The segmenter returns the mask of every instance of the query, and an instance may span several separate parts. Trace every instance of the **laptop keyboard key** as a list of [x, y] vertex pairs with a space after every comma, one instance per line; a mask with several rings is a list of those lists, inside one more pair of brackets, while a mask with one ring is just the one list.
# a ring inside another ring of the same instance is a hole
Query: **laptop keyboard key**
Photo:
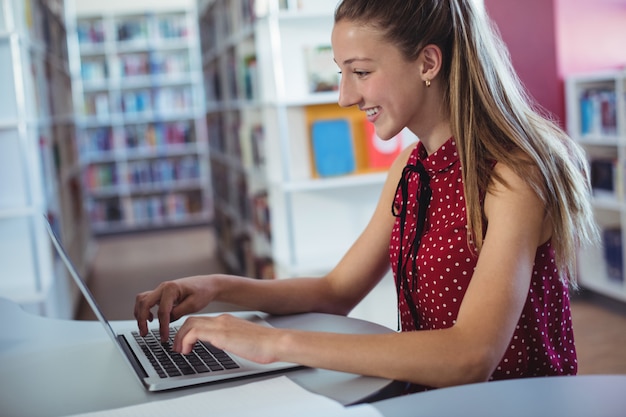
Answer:
[[184, 375], [188, 375], [220, 371], [239, 368], [239, 366], [229, 355], [222, 350], [206, 342], [197, 342], [190, 354], [184, 355], [172, 351], [173, 341], [178, 329], [175, 327], [170, 328], [169, 339], [167, 342], [161, 342], [158, 329], [153, 329], [144, 337], [139, 336], [138, 332], [132, 332], [135, 339], [147, 357], [157, 373], [161, 378]]

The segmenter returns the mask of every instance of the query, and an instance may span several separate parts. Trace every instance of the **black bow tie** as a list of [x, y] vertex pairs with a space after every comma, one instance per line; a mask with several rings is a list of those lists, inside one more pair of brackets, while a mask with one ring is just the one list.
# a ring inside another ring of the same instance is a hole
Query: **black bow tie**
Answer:
[[[416, 307], [412, 302], [411, 293], [409, 289], [409, 274], [407, 268], [409, 259], [412, 259], [412, 268], [413, 276], [411, 284], [411, 290], [415, 291], [416, 279], [415, 275], [416, 271], [415, 264], [417, 251], [420, 245], [421, 238], [424, 231], [427, 210], [429, 205], [432, 194], [430, 186], [430, 177], [422, 163], [418, 160], [416, 165], [407, 165], [403, 170], [402, 175], [398, 184], [395, 195], [401, 190], [402, 196], [402, 200], [399, 213], [394, 203], [392, 206], [392, 214], [396, 217], [400, 217], [400, 242], [396, 270], [396, 285], [405, 294], [405, 300], [409, 307], [416, 328], [417, 330], [419, 322]], [[403, 247], [408, 199], [408, 185], [410, 177], [412, 173], [417, 173], [419, 177], [418, 211], [417, 222], [414, 239], [410, 246], [411, 256], [403, 263]]]

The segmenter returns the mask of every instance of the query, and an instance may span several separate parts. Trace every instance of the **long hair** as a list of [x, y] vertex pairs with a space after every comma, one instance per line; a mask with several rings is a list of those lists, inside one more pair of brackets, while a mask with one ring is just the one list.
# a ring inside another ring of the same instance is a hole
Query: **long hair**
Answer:
[[529, 184], [543, 202], [552, 227], [552, 244], [561, 276], [575, 286], [577, 250], [580, 246], [595, 242], [598, 236], [590, 201], [591, 191], [588, 166], [583, 150], [542, 110], [529, 97], [513, 69], [508, 52], [495, 27], [484, 12], [476, 9], [471, 0], [342, 0], [335, 12], [335, 22], [346, 20], [380, 29], [385, 40], [397, 46], [408, 61], [415, 60], [425, 45], [435, 44], [442, 50], [443, 60], [441, 72], [445, 106], [459, 153], [465, 196], [469, 238], [473, 241], [479, 251], [482, 247], [486, 224], [482, 204], [482, 197], [496, 181], [508, 185], [493, 172], [493, 162], [499, 162], [508, 166]]

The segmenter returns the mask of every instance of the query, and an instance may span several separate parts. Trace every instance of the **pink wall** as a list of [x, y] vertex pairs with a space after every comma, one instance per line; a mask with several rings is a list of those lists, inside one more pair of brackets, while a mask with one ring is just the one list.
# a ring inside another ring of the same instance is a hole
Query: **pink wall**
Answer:
[[555, 0], [555, 7], [557, 11], [557, 40], [559, 47], [559, 71], [562, 76], [574, 73], [589, 72], [606, 69], [621, 68], [626, 67], [626, 0]]
[[586, 72], [621, 67], [626, 64], [626, 0], [484, 0], [486, 10], [498, 26], [502, 36], [510, 51], [512, 62], [522, 81], [535, 100], [565, 125], [565, 108], [563, 79], [567, 75], [580, 72]]

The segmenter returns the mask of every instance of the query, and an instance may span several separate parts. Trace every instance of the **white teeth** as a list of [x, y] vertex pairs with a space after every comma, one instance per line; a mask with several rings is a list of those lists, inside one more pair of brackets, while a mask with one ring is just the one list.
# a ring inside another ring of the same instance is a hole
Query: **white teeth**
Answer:
[[373, 116], [377, 114], [378, 112], [378, 108], [367, 109], [366, 112], [367, 116]]

